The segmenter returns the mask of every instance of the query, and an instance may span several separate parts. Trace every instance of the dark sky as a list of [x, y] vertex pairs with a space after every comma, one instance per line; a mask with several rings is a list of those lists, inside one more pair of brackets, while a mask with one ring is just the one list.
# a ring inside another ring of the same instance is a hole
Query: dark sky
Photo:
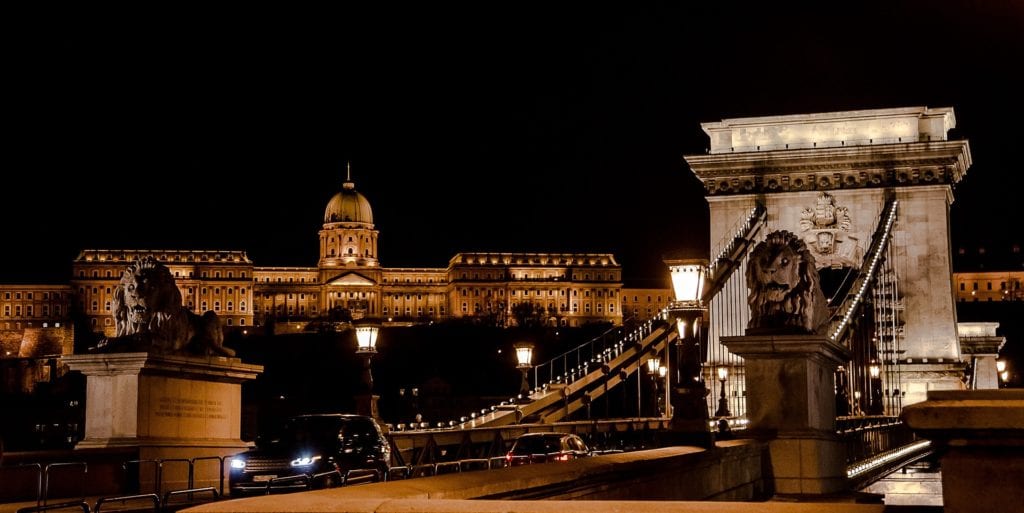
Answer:
[[700, 185], [681, 160], [682, 154], [703, 153], [708, 143], [698, 123], [732, 117], [923, 105], [956, 108], [957, 136], [969, 138], [975, 163], [958, 189], [952, 223], [956, 244], [997, 243], [1022, 234], [1005, 220], [1019, 218], [1019, 127], [1024, 114], [1018, 80], [1024, 52], [1024, 4], [1017, 2], [882, 2], [869, 10], [848, 2], [843, 13], [828, 14], [817, 4], [752, 9], [735, 2], [718, 2], [716, 7], [620, 8], [513, 3], [466, 8], [381, 6], [378, 10], [133, 10], [9, 13], [4, 65], [5, 90], [0, 282], [65, 281], [73, 257], [83, 248], [218, 248], [247, 250], [257, 265], [316, 265], [318, 231], [326, 202], [341, 185], [345, 160], [352, 160], [355, 183], [374, 208], [384, 266], [444, 266], [457, 251], [599, 251], [617, 254], [629, 285], [647, 285], [666, 276], [661, 254], [685, 248], [707, 249], [707, 210]]

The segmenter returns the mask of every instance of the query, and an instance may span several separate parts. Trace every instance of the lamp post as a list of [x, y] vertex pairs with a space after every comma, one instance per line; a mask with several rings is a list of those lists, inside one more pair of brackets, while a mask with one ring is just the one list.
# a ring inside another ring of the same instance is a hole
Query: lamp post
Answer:
[[371, 369], [372, 359], [376, 352], [376, 344], [380, 326], [371, 322], [366, 322], [355, 327], [357, 342], [356, 356], [364, 356], [362, 376], [363, 393], [356, 396], [357, 406], [357, 413], [375, 418], [379, 418], [377, 403], [379, 396], [373, 394], [373, 381]]
[[1007, 369], [1006, 361], [1002, 360], [996, 360], [996, 368], [1000, 382], [998, 387], [1005, 387], [1007, 382], [1009, 378], [1009, 372]]
[[521, 342], [514, 346], [517, 359], [517, 368], [522, 372], [522, 378], [520, 386], [520, 391], [518, 401], [520, 403], [526, 403], [531, 401], [530, 394], [530, 389], [528, 381], [528, 373], [532, 366], [533, 344], [526, 342]]
[[661, 416], [661, 413], [658, 394], [658, 381], [663, 376], [661, 362], [659, 358], [649, 358], [645, 363], [651, 384], [650, 405], [649, 411], [652, 411], [654, 416]]
[[728, 369], [723, 366], [717, 368], [717, 375], [721, 385], [720, 392], [720, 396], [718, 402], [718, 407], [715, 413], [715, 417], [728, 417], [732, 416], [729, 408], [725, 390], [725, 386], [728, 375]]
[[869, 372], [871, 379], [871, 384], [869, 408], [869, 413], [873, 415], [881, 415], [883, 412], [882, 393], [882, 389], [880, 373], [880, 366], [876, 363], [872, 363], [869, 367]]
[[675, 299], [668, 307], [670, 314], [675, 318], [679, 336], [675, 348], [676, 354], [671, 383], [673, 412], [671, 422], [672, 430], [678, 433], [688, 433], [697, 438], [696, 442], [706, 445], [713, 443], [708, 427], [708, 410], [706, 400], [708, 393], [701, 375], [703, 344], [702, 323], [707, 310], [702, 300], [706, 269], [706, 260], [687, 259], [683, 260], [666, 260], [671, 275]]

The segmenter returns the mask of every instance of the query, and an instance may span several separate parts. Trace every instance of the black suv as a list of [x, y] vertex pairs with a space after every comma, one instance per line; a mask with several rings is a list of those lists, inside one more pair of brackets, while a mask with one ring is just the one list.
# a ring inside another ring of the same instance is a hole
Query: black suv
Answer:
[[347, 414], [317, 414], [291, 417], [286, 422], [278, 437], [265, 444], [259, 442], [256, 448], [229, 458], [231, 495], [241, 495], [245, 493], [305, 489], [312, 487], [328, 487], [341, 484], [343, 476], [350, 470], [371, 469], [386, 473], [390, 458], [390, 447], [379, 425], [372, 417]]

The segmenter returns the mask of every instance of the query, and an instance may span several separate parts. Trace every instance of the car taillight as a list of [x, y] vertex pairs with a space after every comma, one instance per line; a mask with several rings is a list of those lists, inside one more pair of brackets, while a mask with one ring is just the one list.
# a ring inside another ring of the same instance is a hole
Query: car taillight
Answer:
[[566, 461], [570, 460], [570, 455], [566, 454], [561, 454], [563, 455], [559, 455], [554, 458], [555, 461]]

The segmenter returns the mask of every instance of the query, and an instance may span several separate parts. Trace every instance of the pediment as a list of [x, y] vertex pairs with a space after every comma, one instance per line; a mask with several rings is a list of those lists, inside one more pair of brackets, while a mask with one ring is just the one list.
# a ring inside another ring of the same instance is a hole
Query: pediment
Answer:
[[350, 272], [338, 276], [329, 280], [327, 284], [334, 286], [375, 286], [376, 282], [373, 280], [355, 272]]

